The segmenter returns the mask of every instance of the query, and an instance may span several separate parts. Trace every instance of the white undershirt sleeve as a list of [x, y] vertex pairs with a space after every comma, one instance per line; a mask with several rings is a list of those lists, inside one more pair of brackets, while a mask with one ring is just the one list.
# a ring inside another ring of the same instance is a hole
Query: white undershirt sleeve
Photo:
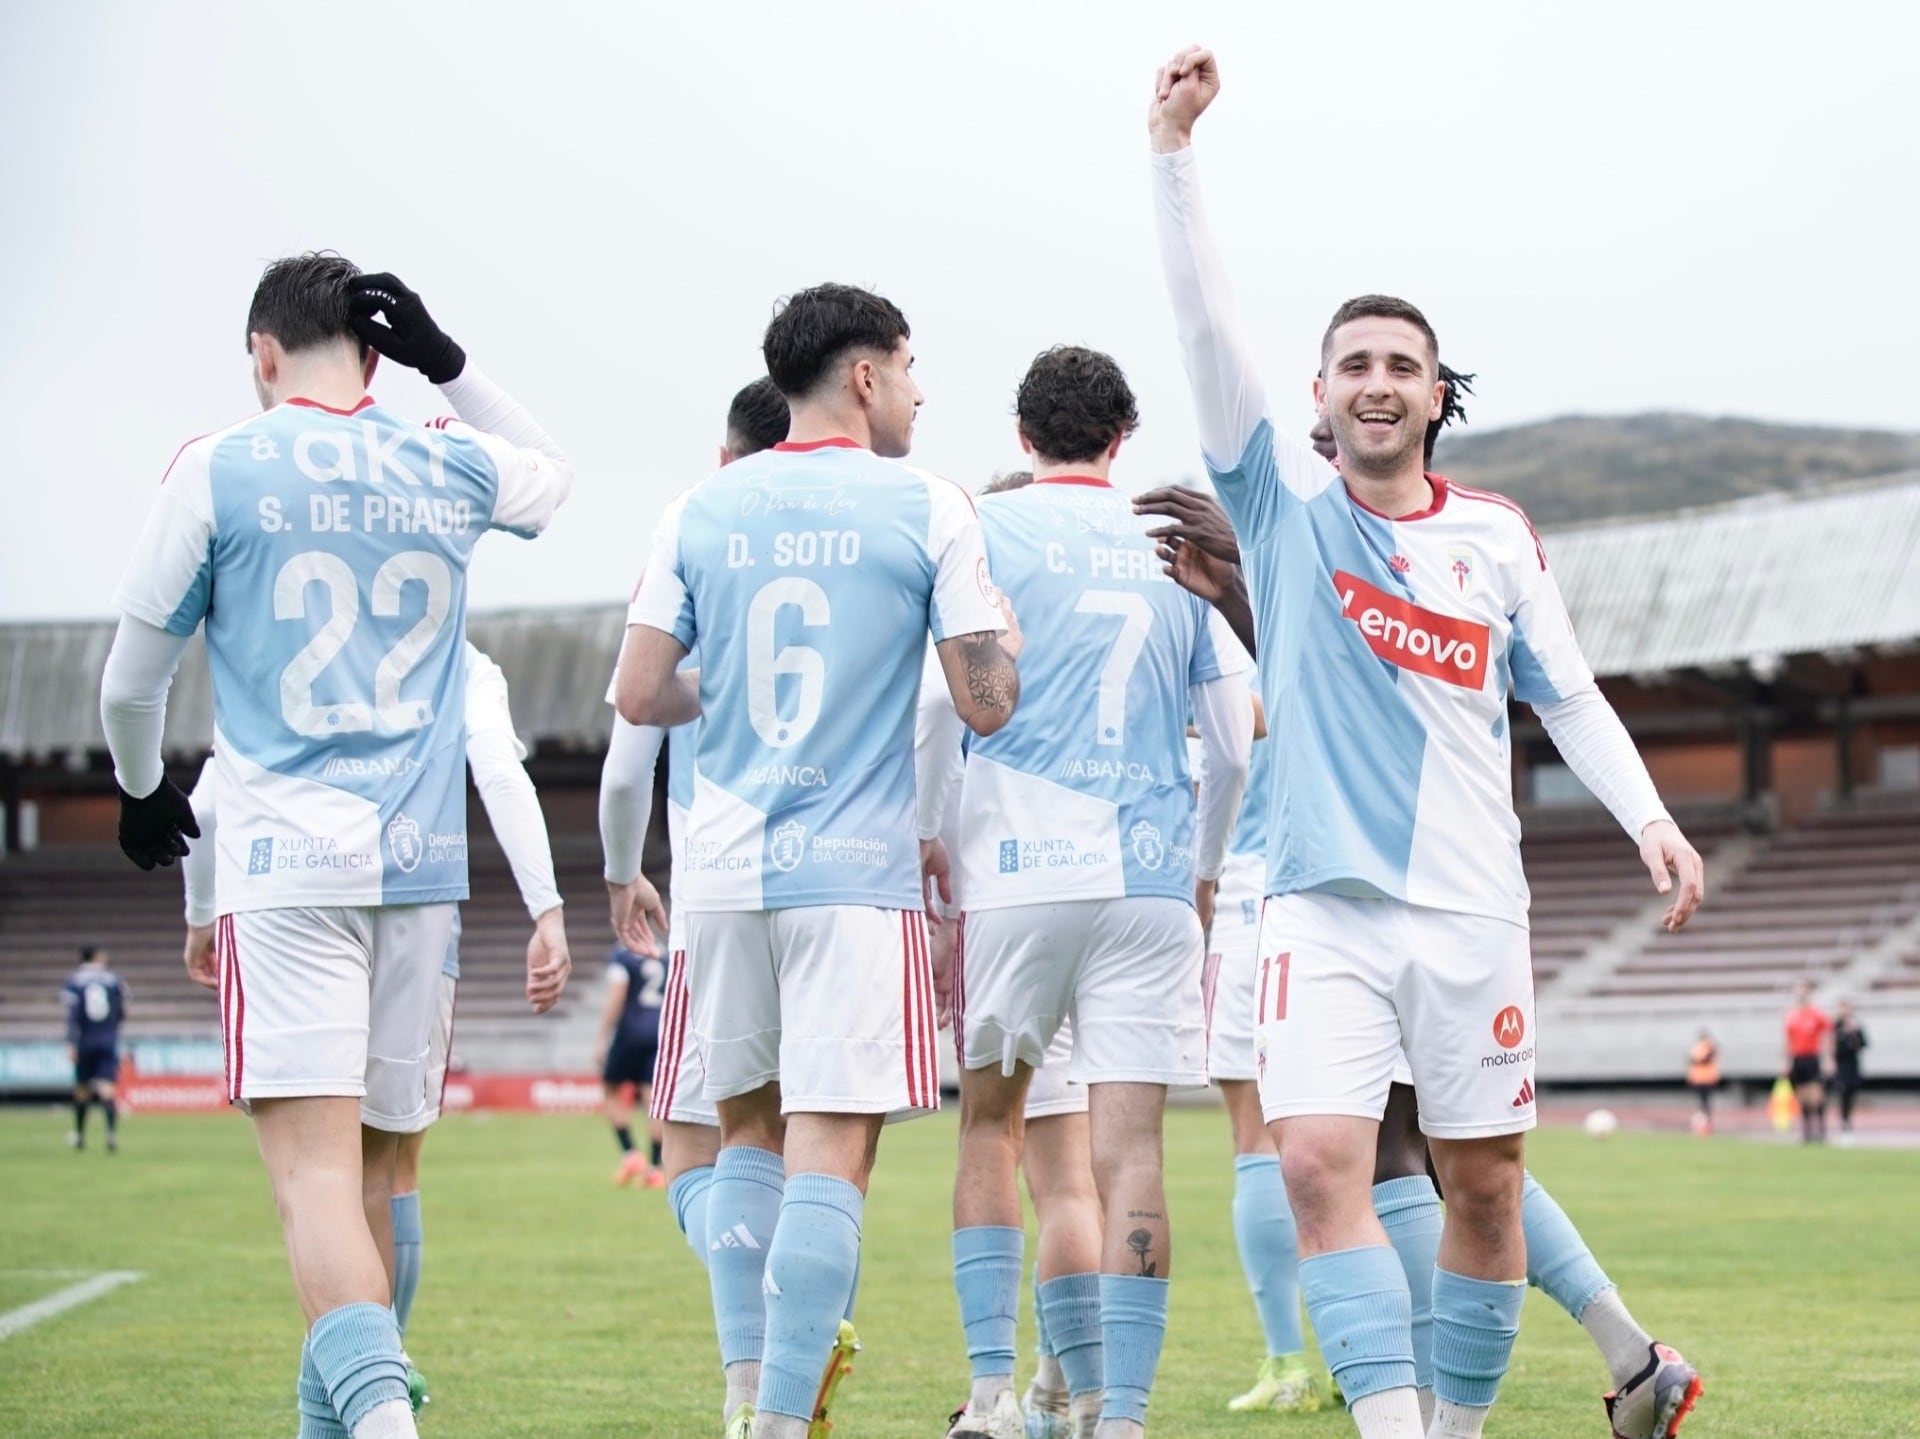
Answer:
[[521, 762], [512, 733], [490, 730], [467, 735], [466, 753], [474, 782], [496, 837], [506, 855], [530, 917], [536, 918], [562, 903], [555, 878], [549, 838], [535, 787]]
[[919, 839], [924, 842], [939, 837], [947, 819], [946, 810], [954, 780], [964, 764], [963, 742], [965, 727], [956, 710], [937, 652], [929, 645], [927, 662], [923, 669], [915, 726], [916, 813]]
[[646, 835], [650, 824], [656, 765], [667, 731], [657, 726], [631, 724], [616, 715], [602, 772], [599, 793], [599, 824], [604, 856], [604, 878], [609, 884], [630, 884], [641, 873]]
[[469, 361], [459, 376], [439, 388], [462, 421], [478, 432], [477, 438], [496, 468], [499, 483], [489, 524], [527, 537], [540, 533], [571, 494], [573, 471], [570, 460], [527, 411]]
[[185, 893], [185, 919], [190, 926], [203, 927], [212, 924], [217, 916], [216, 899], [216, 861], [215, 836], [217, 813], [214, 797], [215, 785], [213, 760], [209, 757], [189, 798], [200, 830], [200, 837], [192, 844], [186, 857], [180, 861]]
[[176, 635], [128, 614], [122, 616], [106, 662], [101, 685], [101, 719], [117, 782], [126, 793], [143, 799], [159, 787], [164, 774], [162, 751], [166, 704], [171, 682], [192, 635]]
[[1202, 774], [1196, 806], [1194, 847], [1196, 879], [1219, 879], [1249, 776], [1254, 724], [1252, 705], [1244, 678], [1239, 674], [1220, 677], [1189, 688], [1189, 697], [1203, 754]]
[[1617, 713], [1597, 688], [1589, 688], [1554, 702], [1533, 707], [1559, 753], [1582, 783], [1600, 800], [1636, 843], [1648, 823], [1670, 819], [1645, 766]]

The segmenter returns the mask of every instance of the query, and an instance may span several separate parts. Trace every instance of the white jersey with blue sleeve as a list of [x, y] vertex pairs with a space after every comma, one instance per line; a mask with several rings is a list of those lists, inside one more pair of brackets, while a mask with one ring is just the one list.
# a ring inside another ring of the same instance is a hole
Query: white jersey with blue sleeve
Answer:
[[1195, 852], [1193, 784], [1185, 753], [1190, 689], [1245, 669], [1245, 658], [1205, 603], [1168, 579], [1145, 531], [1153, 522], [1134, 515], [1129, 500], [1102, 480], [1073, 477], [985, 497], [980, 508], [990, 564], [1031, 639], [1022, 653], [1021, 705], [1005, 727], [967, 747], [958, 858], [961, 890], [968, 911], [1070, 899], [1164, 897], [1192, 902]]
[[[1433, 504], [1423, 512], [1389, 519], [1353, 499], [1334, 467], [1272, 425], [1233, 313], [1231, 295], [1205, 222], [1192, 150], [1153, 156], [1156, 210], [1163, 260], [1195, 402], [1205, 462], [1237, 535], [1260, 640], [1258, 666], [1269, 734], [1265, 743], [1268, 895], [1313, 891], [1389, 899], [1525, 924], [1528, 900], [1511, 791], [1510, 698], [1532, 704], [1550, 721], [1556, 706], [1598, 695], [1537, 535], [1513, 502], [1429, 475]], [[1665, 812], [1616, 721], [1612, 726], [1636, 776], [1616, 814], [1632, 834]]]
[[219, 902], [222, 913], [293, 907], [416, 904], [464, 899], [467, 893], [463, 732], [465, 577], [474, 544], [489, 527], [535, 535], [566, 496], [571, 474], [558, 456], [516, 446], [454, 420], [420, 427], [367, 400], [349, 412], [295, 399], [185, 447], [172, 465], [115, 601], [126, 614], [184, 637], [204, 621], [214, 690]]
[[681, 902], [690, 912], [752, 911], [828, 905], [920, 908], [913, 760], [914, 711], [925, 639], [1004, 630], [970, 497], [952, 483], [846, 443], [778, 447], [738, 460], [677, 498], [662, 521], [629, 622], [661, 629], [700, 654], [701, 725], [696, 746]]

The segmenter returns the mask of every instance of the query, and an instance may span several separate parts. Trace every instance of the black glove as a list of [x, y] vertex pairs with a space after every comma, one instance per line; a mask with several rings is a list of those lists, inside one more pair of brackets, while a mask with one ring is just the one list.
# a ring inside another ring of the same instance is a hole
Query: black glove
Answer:
[[[466, 353], [434, 321], [417, 294], [388, 272], [358, 275], [348, 282], [349, 322], [356, 335], [380, 354], [421, 373], [432, 383], [439, 386], [456, 378], [466, 366]], [[378, 323], [373, 316], [383, 314], [387, 323]]]
[[169, 866], [189, 852], [186, 837], [198, 839], [201, 833], [187, 796], [164, 776], [159, 786], [145, 798], [137, 798], [120, 789], [119, 844], [125, 854], [141, 869], [150, 871], [157, 866]]

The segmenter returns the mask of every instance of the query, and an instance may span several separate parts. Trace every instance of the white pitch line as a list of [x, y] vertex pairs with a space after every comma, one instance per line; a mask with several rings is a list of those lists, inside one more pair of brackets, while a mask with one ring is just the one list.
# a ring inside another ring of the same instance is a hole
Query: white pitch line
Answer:
[[112, 1271], [99, 1274], [28, 1304], [0, 1314], [0, 1342], [56, 1315], [99, 1298], [119, 1287], [140, 1280], [144, 1274], [134, 1271]]

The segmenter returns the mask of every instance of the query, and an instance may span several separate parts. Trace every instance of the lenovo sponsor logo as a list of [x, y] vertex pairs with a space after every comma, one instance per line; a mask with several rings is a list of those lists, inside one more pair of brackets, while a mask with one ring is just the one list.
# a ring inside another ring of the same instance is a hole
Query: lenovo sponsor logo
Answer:
[[1371, 650], [1378, 657], [1401, 668], [1470, 689], [1483, 688], [1491, 633], [1487, 625], [1431, 611], [1381, 590], [1342, 570], [1333, 576], [1344, 616], [1354, 622]]

